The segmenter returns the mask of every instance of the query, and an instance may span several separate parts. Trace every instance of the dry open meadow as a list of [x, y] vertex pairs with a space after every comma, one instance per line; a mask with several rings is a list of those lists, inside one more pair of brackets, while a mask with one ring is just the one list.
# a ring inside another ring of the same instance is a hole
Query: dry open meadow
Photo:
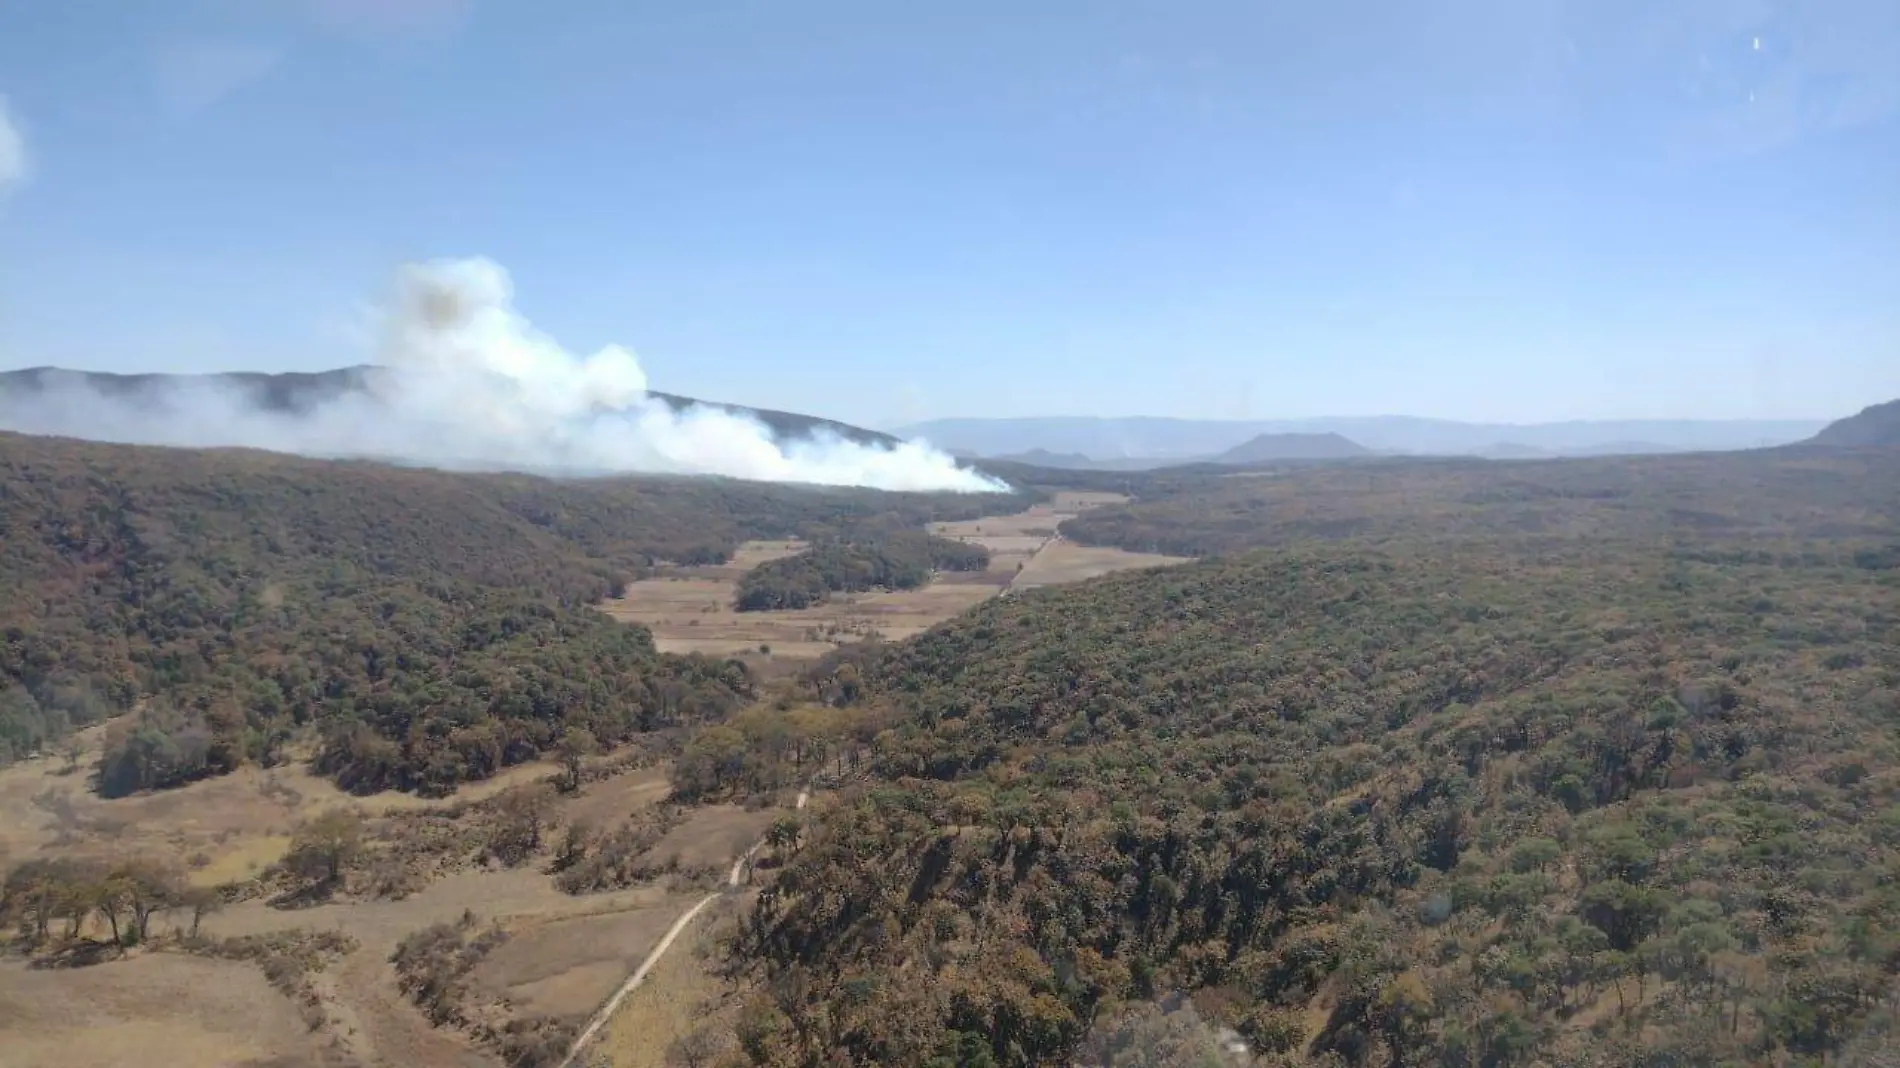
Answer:
[[[605, 830], [661, 811], [669, 795], [665, 766], [628, 766], [605, 760], [576, 794], [557, 794], [543, 782], [558, 773], [552, 764], [523, 765], [439, 802], [394, 793], [354, 798], [296, 765], [239, 772], [166, 792], [103, 801], [85, 787], [92, 752], [81, 751], [72, 771], [64, 758], [31, 760], [0, 770], [0, 867], [51, 857], [112, 861], [134, 856], [177, 861], [195, 886], [223, 886], [231, 901], [201, 918], [201, 944], [307, 944], [313, 935], [336, 939], [342, 950], [319, 954], [319, 967], [285, 977], [269, 959], [234, 959], [184, 948], [194, 917], [181, 907], [154, 918], [146, 944], [116, 953], [99, 919], [88, 920], [91, 952], [59, 958], [0, 958], [0, 1068], [236, 1065], [325, 1068], [382, 1065], [405, 1068], [489, 1068], [503, 1062], [476, 1030], [542, 1016], [577, 1028], [619, 987], [669, 927], [766, 830], [775, 810], [722, 804], [671, 810], [637, 858], [655, 873], [623, 887], [571, 895], [548, 873], [559, 828], [574, 824]], [[416, 848], [439, 854], [404, 893], [347, 892], [311, 904], [244, 889], [281, 858], [301, 822], [337, 808], [362, 816], [372, 848], [393, 854]], [[501, 930], [495, 945], [456, 977], [458, 1004], [470, 1007], [470, 1020], [438, 1026], [401, 989], [391, 955], [405, 938], [436, 924], [454, 926], [467, 918], [473, 931]], [[545, 841], [535, 857], [515, 868], [458, 855], [456, 834], [480, 835], [486, 800], [527, 789], [547, 799]], [[81, 744], [97, 746], [100, 732], [91, 731]]]
[[660, 650], [738, 657], [768, 675], [795, 667], [845, 643], [872, 637], [901, 641], [1006, 590], [1068, 583], [1118, 570], [1180, 562], [1180, 558], [1076, 546], [1056, 536], [1058, 524], [1087, 510], [1126, 499], [1110, 493], [1064, 492], [1020, 513], [929, 525], [931, 533], [980, 545], [991, 551], [991, 564], [984, 572], [942, 575], [920, 589], [838, 595], [825, 604], [800, 610], [737, 612], [733, 606], [735, 585], [746, 570], [768, 560], [796, 553], [803, 546], [797, 541], [749, 542], [725, 565], [672, 567], [652, 578], [631, 584], [623, 596], [604, 605], [614, 617], [650, 627]]

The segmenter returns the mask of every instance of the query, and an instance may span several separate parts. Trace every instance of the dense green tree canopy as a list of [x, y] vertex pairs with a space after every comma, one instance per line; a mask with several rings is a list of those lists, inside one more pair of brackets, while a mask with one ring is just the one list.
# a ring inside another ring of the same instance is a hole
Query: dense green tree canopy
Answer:
[[549, 748], [573, 725], [611, 742], [640, 731], [721, 716], [747, 699], [752, 684], [738, 663], [657, 655], [645, 630], [620, 625], [587, 608], [658, 561], [723, 561], [744, 538], [801, 536], [872, 519], [913, 527], [933, 518], [967, 518], [1015, 505], [1015, 498], [889, 494], [680, 478], [561, 480], [333, 463], [241, 450], [195, 451], [126, 447], [0, 434], [0, 697], [0, 760], [45, 748], [73, 727], [137, 706], [138, 714], [116, 729], [99, 774], [108, 793], [176, 784], [250, 760], [275, 760], [289, 732], [313, 731], [321, 742], [319, 766], [350, 787], [443, 791]]
[[885, 722], [864, 778], [831, 800], [752, 918], [737, 959], [760, 978], [747, 1053], [760, 1064], [1069, 1063], [1125, 1007], [1188, 991], [1210, 1023], [1233, 1028], [1256, 1053], [1314, 1064], [1751, 1064], [1829, 1055], [1893, 1010], [1900, 937], [1900, 577], [1894, 555], [1900, 458], [1766, 454], [1491, 467], [1419, 464], [1252, 479], [1088, 515], [1070, 526], [1139, 548], [1253, 553], [1004, 598], [902, 644], [840, 652], [809, 678], [811, 696], [876, 710]]
[[757, 565], [739, 579], [735, 606], [742, 611], [804, 608], [823, 601], [833, 592], [858, 592], [875, 589], [910, 589], [925, 585], [936, 571], [981, 571], [989, 565], [989, 552], [980, 546], [910, 530], [857, 531], [823, 537], [803, 552]]

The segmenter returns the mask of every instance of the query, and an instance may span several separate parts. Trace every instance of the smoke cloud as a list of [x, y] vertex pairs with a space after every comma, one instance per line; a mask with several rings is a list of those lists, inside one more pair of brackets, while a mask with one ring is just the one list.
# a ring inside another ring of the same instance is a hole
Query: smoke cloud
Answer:
[[572, 355], [516, 312], [508, 273], [491, 261], [471, 258], [412, 265], [400, 271], [393, 300], [380, 316], [381, 366], [357, 388], [314, 391], [288, 412], [260, 404], [255, 393], [223, 379], [169, 380], [161, 387], [108, 391], [42, 374], [39, 393], [0, 401], [0, 424], [10, 429], [133, 443], [187, 446], [245, 446], [323, 457], [369, 457], [469, 470], [518, 470], [600, 474], [638, 472], [717, 475], [757, 480], [851, 486], [903, 491], [994, 491], [1005, 486], [920, 442], [860, 442], [821, 427], [807, 434], [779, 434], [748, 413], [698, 404], [677, 407], [649, 393], [646, 375], [632, 352], [614, 345], [588, 356]]
[[25, 180], [28, 172], [28, 158], [24, 137], [11, 117], [7, 99], [4, 95], [0, 95], [0, 196], [7, 194], [11, 189]]

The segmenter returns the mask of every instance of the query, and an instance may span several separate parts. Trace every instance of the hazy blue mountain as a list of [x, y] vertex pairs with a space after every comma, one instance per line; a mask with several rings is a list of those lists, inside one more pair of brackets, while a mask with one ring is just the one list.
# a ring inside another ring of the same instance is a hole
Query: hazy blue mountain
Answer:
[[1058, 453], [1043, 449], [1032, 449], [1025, 452], [992, 457], [984, 457], [969, 453], [952, 453], [973, 460], [989, 459], [1014, 462], [1044, 468], [1062, 470], [1112, 471], [1141, 471], [1176, 465], [1201, 459], [1197, 457], [1126, 457], [1094, 458], [1078, 453]]
[[1513, 442], [1499, 442], [1474, 450], [1474, 454], [1488, 459], [1540, 459], [1557, 457], [1563, 454], [1546, 449], [1542, 449]]
[[1375, 455], [1371, 450], [1337, 433], [1264, 433], [1210, 458], [1211, 462], [1219, 464], [1248, 464], [1279, 460], [1303, 460], [1342, 459]]
[[1518, 424], [1472, 423], [1404, 416], [1379, 416], [1273, 420], [1198, 420], [1152, 417], [1043, 417], [935, 420], [897, 428], [900, 437], [920, 437], [945, 448], [985, 456], [1020, 454], [1036, 450], [1079, 454], [1095, 460], [1130, 458], [1187, 460], [1215, 456], [1262, 434], [1338, 434], [1374, 452], [1480, 455], [1505, 445], [1516, 455], [1570, 455], [1652, 451], [1723, 450], [1781, 445], [1810, 438], [1826, 424], [1824, 420], [1613, 420]]

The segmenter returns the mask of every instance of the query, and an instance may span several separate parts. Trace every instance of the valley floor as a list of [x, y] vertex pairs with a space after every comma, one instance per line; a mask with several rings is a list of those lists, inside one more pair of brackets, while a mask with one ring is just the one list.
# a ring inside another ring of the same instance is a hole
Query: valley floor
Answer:
[[[470, 918], [509, 934], [461, 979], [470, 1004], [505, 1005], [513, 1016], [546, 1016], [578, 1028], [621, 986], [674, 922], [722, 882], [727, 868], [757, 842], [784, 808], [714, 804], [689, 808], [644, 856], [672, 860], [676, 871], [621, 890], [573, 895], [557, 890], [543, 856], [518, 868], [459, 861], [427, 876], [413, 893], [393, 897], [355, 895], [295, 908], [256, 894], [203, 918], [202, 933], [212, 940], [290, 938], [317, 931], [345, 935], [350, 948], [310, 973], [301, 997], [273, 988], [256, 962], [191, 955], [175, 945], [192, 921], [188, 910], [176, 909], [154, 920], [148, 945], [114, 955], [103, 930], [91, 931], [102, 959], [85, 966], [54, 966], [16, 956], [0, 960], [0, 1068], [239, 1065], [285, 1068], [484, 1068], [501, 1062], [462, 1027], [435, 1026], [402, 991], [392, 953], [410, 934]], [[396, 793], [352, 797], [298, 761], [268, 770], [252, 767], [177, 789], [105, 801], [88, 787], [104, 728], [81, 732], [72, 751], [0, 768], [0, 869], [42, 857], [111, 861], [148, 854], [177, 860], [194, 886], [250, 883], [282, 859], [299, 824], [339, 808], [358, 812], [380, 844], [397, 842], [404, 819], [441, 817], [446, 826], [472, 805], [551, 779], [560, 769], [551, 761], [521, 765], [438, 802]], [[739, 613], [732, 609], [734, 583], [750, 566], [800, 550], [799, 541], [750, 542], [725, 566], [670, 568], [603, 607], [613, 617], [651, 627], [660, 650], [740, 656], [766, 676], [788, 673], [847, 642], [869, 637], [904, 639], [999, 594], [1180, 561], [1174, 557], [1081, 547], [1055, 535], [1061, 521], [1121, 498], [1113, 494], [1067, 493], [1024, 512], [930, 526], [932, 533], [982, 545], [993, 554], [987, 571], [941, 576], [923, 589], [845, 596], [807, 610]], [[588, 1045], [582, 1064], [631, 1068], [665, 1063], [669, 1045], [737, 1006], [712, 968], [716, 934], [749, 908], [752, 893], [744, 888], [718, 897], [684, 930]], [[546, 823], [550, 840], [568, 823], [610, 828], [668, 801], [668, 768], [623, 767], [555, 801]]]
[[[491, 1068], [501, 1060], [456, 1028], [434, 1026], [400, 990], [391, 954], [407, 935], [472, 914], [481, 926], [497, 925], [509, 935], [462, 978], [470, 1004], [506, 1004], [514, 1016], [547, 1016], [579, 1026], [621, 985], [673, 923], [707, 892], [693, 873], [714, 870], [707, 885], [719, 885], [732, 861], [758, 841], [777, 811], [716, 803], [692, 808], [646, 854], [689, 875], [663, 874], [624, 889], [572, 895], [557, 890], [544, 856], [515, 868], [478, 864], [447, 872], [400, 899], [353, 896], [306, 907], [284, 907], [257, 895], [203, 918], [202, 934], [211, 939], [278, 938], [334, 931], [348, 937], [351, 948], [311, 975], [308, 996], [296, 999], [274, 989], [257, 963], [188, 954], [172, 943], [191, 926], [189, 910], [173, 910], [152, 921], [150, 944], [116, 956], [99, 941], [100, 960], [75, 967], [12, 956], [0, 959], [0, 1068], [245, 1065], [279, 1068]], [[100, 858], [146, 855], [180, 857], [196, 885], [243, 882], [281, 858], [296, 823], [331, 808], [351, 807], [368, 819], [373, 839], [394, 836], [390, 820], [406, 814], [453, 815], [459, 807], [553, 775], [550, 764], [524, 765], [441, 802], [394, 794], [354, 798], [297, 766], [236, 773], [171, 791], [106, 802], [85, 789], [85, 771], [64, 772], [63, 761], [40, 759], [0, 769], [0, 866], [43, 857]], [[556, 799], [549, 828], [577, 822], [605, 828], [665, 801], [666, 766], [622, 770]], [[706, 925], [700, 918], [670, 952], [685, 958]], [[668, 988], [680, 967], [669, 960], [652, 985]], [[627, 1007], [637, 1018], [649, 1011], [636, 1001]], [[96, 747], [98, 730], [80, 739]]]
[[613, 617], [650, 627], [660, 651], [738, 657], [768, 675], [817, 659], [842, 644], [874, 637], [892, 641], [907, 638], [1006, 591], [1070, 583], [1116, 571], [1180, 563], [1186, 558], [1076, 545], [1056, 535], [1059, 524], [1088, 510], [1127, 499], [1110, 493], [1066, 492], [1020, 513], [929, 525], [929, 533], [983, 546], [991, 552], [990, 567], [979, 573], [944, 573], [920, 589], [837, 595], [825, 604], [798, 610], [738, 612], [733, 607], [735, 586], [743, 573], [762, 562], [800, 552], [804, 544], [797, 541], [750, 541], [725, 565], [670, 567], [655, 577], [630, 584], [622, 596], [603, 605]]

